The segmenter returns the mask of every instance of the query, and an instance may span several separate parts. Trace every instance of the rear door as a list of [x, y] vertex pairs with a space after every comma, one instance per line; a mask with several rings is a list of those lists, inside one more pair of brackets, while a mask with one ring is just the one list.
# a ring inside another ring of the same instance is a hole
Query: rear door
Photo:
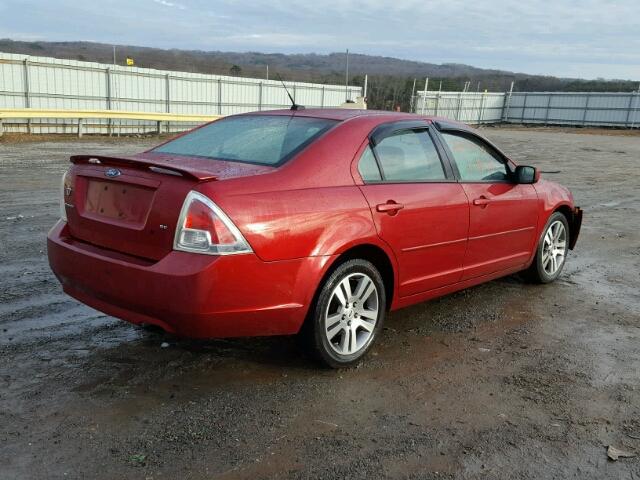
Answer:
[[467, 238], [469, 210], [467, 198], [462, 188], [456, 181], [447, 160], [441, 155], [432, 137], [427, 123], [411, 121], [386, 124], [373, 131], [369, 143], [360, 158], [358, 168], [364, 183], [361, 188], [370, 206], [378, 233], [393, 249], [399, 265], [399, 296], [404, 297], [458, 282], [461, 278]]
[[453, 159], [452, 166], [469, 200], [470, 208], [469, 242], [465, 260], [463, 279], [468, 279], [524, 265], [530, 256], [534, 245], [538, 211], [538, 200], [534, 185], [515, 184], [512, 180], [511, 170], [507, 159], [482, 138], [470, 132], [458, 130], [444, 130], [439, 133]]

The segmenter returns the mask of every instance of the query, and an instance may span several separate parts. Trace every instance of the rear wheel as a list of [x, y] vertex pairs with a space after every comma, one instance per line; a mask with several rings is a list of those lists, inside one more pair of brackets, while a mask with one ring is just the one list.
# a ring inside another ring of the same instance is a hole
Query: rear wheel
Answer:
[[551, 215], [548, 221], [538, 245], [535, 258], [532, 264], [529, 268], [526, 273], [529, 279], [538, 283], [548, 283], [554, 281], [560, 274], [564, 265], [568, 251], [569, 227], [566, 217], [561, 212], [556, 212]]
[[338, 368], [351, 366], [360, 360], [370, 348], [382, 327], [386, 312], [386, 298], [382, 277], [373, 264], [363, 259], [354, 259], [341, 264], [324, 282], [305, 326], [304, 334], [317, 357], [330, 367]]

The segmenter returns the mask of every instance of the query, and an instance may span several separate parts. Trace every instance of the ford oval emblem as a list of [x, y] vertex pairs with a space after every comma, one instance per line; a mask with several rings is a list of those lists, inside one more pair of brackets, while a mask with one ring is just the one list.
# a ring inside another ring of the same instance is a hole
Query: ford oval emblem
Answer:
[[112, 178], [117, 177], [121, 175], [121, 171], [119, 169], [115, 168], [109, 168], [105, 171], [105, 175], [110, 178]]

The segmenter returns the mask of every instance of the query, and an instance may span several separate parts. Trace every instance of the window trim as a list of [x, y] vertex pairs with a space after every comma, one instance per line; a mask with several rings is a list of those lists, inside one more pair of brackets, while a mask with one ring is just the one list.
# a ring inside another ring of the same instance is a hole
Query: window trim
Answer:
[[[364, 185], [387, 184], [405, 184], [456, 183], [457, 180], [446, 153], [435, 136], [430, 124], [425, 121], [406, 120], [404, 121], [390, 122], [379, 125], [370, 132], [367, 144], [357, 159], [356, 168]], [[426, 131], [428, 137], [432, 142], [441, 164], [445, 178], [440, 179], [418, 180], [387, 180], [384, 173], [381, 162], [375, 148], [380, 142], [386, 138], [397, 134], [404, 131]], [[371, 148], [380, 176], [382, 180], [372, 181], [365, 180], [360, 173], [359, 168], [359, 164], [367, 148]]]
[[[437, 130], [437, 135], [440, 142], [449, 159], [451, 165], [456, 179], [459, 183], [472, 184], [493, 184], [497, 183], [506, 184], [513, 184], [514, 180], [513, 176], [514, 172], [511, 166], [510, 160], [498, 149], [480, 136], [467, 129], [448, 127], [441, 124]], [[452, 152], [442, 134], [447, 133], [459, 136], [487, 149], [499, 161], [504, 164], [507, 175], [507, 179], [503, 180], [466, 180], [462, 179], [455, 157]]]
[[429, 125], [426, 121], [418, 120], [403, 120], [401, 121], [389, 122], [378, 125], [370, 132], [368, 136], [370, 143], [374, 146], [378, 145], [382, 140], [395, 134], [399, 131], [405, 130], [424, 129], [428, 129]]

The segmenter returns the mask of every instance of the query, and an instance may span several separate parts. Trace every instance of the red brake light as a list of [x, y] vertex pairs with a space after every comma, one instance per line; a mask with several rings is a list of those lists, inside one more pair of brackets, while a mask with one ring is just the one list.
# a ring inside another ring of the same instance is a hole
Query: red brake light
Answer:
[[184, 223], [184, 228], [204, 231], [208, 232], [212, 243], [217, 244], [233, 244], [235, 241], [233, 234], [220, 219], [211, 208], [199, 200], [195, 199], [190, 203]]
[[192, 252], [212, 254], [221, 254], [244, 253], [252, 251], [245, 239], [229, 218], [215, 203], [205, 196], [197, 192], [192, 191], [188, 194], [183, 206], [176, 232], [174, 243], [174, 249]]

